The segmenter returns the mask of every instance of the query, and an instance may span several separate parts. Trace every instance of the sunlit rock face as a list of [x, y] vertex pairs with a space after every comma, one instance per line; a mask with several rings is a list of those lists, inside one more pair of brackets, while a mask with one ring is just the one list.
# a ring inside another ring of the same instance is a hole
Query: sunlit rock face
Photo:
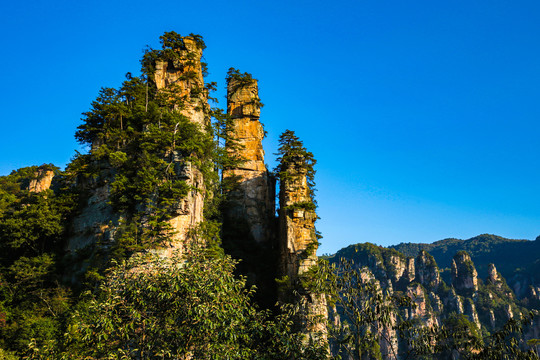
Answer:
[[28, 187], [28, 191], [32, 192], [37, 193], [47, 190], [51, 187], [51, 184], [55, 175], [53, 170], [44, 167], [40, 167], [36, 172], [35, 176], [30, 181]]
[[235, 182], [234, 188], [228, 193], [227, 214], [229, 221], [242, 221], [249, 229], [250, 234], [253, 240], [258, 243], [266, 243], [273, 237], [271, 232], [273, 223], [275, 203], [274, 199], [275, 190], [274, 181], [270, 178], [265, 163], [262, 141], [265, 136], [263, 126], [260, 121], [260, 100], [258, 94], [258, 81], [250, 78], [248, 82], [243, 82], [230, 78], [227, 89], [228, 113], [232, 120], [232, 134], [235, 139], [226, 144], [227, 151], [242, 160], [237, 166], [226, 168], [222, 174], [225, 181], [230, 180]]
[[[179, 97], [182, 101], [182, 106], [175, 105], [174, 109], [187, 117], [190, 121], [200, 125], [202, 131], [209, 122], [207, 93], [204, 87], [204, 81], [201, 61], [202, 49], [193, 37], [183, 37], [184, 49], [178, 50], [177, 58], [167, 61], [157, 60], [155, 64], [154, 80], [157, 90], [165, 96], [169, 95]], [[203, 176], [201, 172], [191, 163], [183, 159], [177, 154], [172, 154], [174, 159], [176, 176], [185, 181], [192, 188], [186, 197], [178, 201], [173, 217], [169, 220], [172, 230], [170, 234], [172, 241], [164, 251], [166, 255], [175, 250], [185, 250], [189, 232], [195, 228], [203, 219], [204, 200], [206, 195]]]
[[[204, 131], [209, 122], [207, 92], [204, 86], [203, 74], [201, 62], [202, 49], [194, 37], [183, 37], [183, 49], [177, 49], [175, 60], [166, 60], [158, 59], [152, 64], [155, 70], [149, 80], [150, 84], [154, 85], [158, 96], [162, 96], [166, 99], [177, 99], [171, 107], [173, 111], [178, 111], [190, 121], [200, 125], [200, 129]], [[97, 242], [106, 247], [114, 242], [118, 226], [128, 214], [120, 214], [113, 210], [110, 204], [110, 185], [114, 180], [114, 169], [105, 161], [99, 161], [100, 174], [93, 179], [78, 179], [76, 186], [88, 193], [86, 203], [72, 221], [71, 235], [67, 245], [68, 250], [75, 251]], [[183, 158], [178, 152], [173, 151], [165, 155], [172, 160], [171, 165], [177, 178], [185, 181], [190, 188], [187, 196], [177, 200], [169, 221], [171, 242], [165, 245], [159, 252], [168, 257], [175, 250], [183, 251], [188, 246], [187, 241], [189, 234], [203, 219], [204, 198], [207, 196], [202, 173], [190, 162]], [[98, 138], [92, 145], [93, 152], [103, 144]], [[140, 222], [144, 227], [144, 216]]]
[[[287, 302], [291, 299], [295, 302], [306, 305], [299, 317], [299, 324], [306, 333], [322, 332], [326, 339], [326, 329], [320, 320], [328, 317], [326, 299], [323, 294], [314, 294], [300, 285], [300, 277], [304, 274], [313, 266], [317, 266], [317, 257], [316, 252], [318, 245], [315, 227], [317, 216], [314, 210], [294, 206], [298, 204], [311, 202], [311, 192], [307, 180], [307, 171], [303, 165], [303, 159], [299, 157], [289, 163], [287, 168], [281, 170], [288, 174], [282, 178], [280, 185], [279, 236], [280, 262], [280, 272], [282, 277], [288, 277], [290, 284], [297, 284], [297, 295], [283, 292], [279, 294], [281, 301]], [[314, 323], [309, 319], [321, 319]]]
[[463, 294], [467, 294], [478, 291], [478, 278], [477, 272], [469, 254], [463, 251], [459, 251], [454, 257], [452, 261], [452, 265], [451, 269], [452, 273], [452, 283], [458, 293]]
[[427, 252], [422, 250], [418, 255], [414, 263], [415, 268], [416, 272], [416, 279], [414, 279], [427, 288], [435, 288], [439, 285], [441, 280], [438, 267], [433, 257]]
[[158, 91], [168, 91], [173, 96], [177, 97], [182, 100], [182, 106], [176, 105], [175, 109], [185, 116], [191, 121], [204, 126], [208, 124], [209, 120], [205, 113], [208, 108], [207, 93], [204, 88], [204, 80], [201, 62], [202, 50], [196, 40], [190, 37], [183, 37], [184, 49], [178, 50], [178, 56], [173, 60], [157, 60], [155, 64], [154, 81]]
[[[316, 251], [318, 247], [315, 230], [315, 222], [317, 218], [315, 211], [302, 208], [295, 208], [294, 205], [304, 203], [311, 201], [310, 190], [307, 182], [306, 171], [301, 165], [291, 163], [285, 171], [289, 174], [280, 184], [280, 211], [279, 215], [280, 231], [280, 248], [282, 263], [282, 272], [290, 278], [295, 278], [307, 271], [311, 266], [315, 265], [317, 260]], [[298, 159], [298, 163], [302, 164], [302, 159]]]

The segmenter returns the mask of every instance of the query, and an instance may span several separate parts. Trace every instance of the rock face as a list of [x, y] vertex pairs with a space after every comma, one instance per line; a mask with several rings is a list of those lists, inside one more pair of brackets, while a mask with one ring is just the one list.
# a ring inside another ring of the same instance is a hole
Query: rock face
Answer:
[[77, 216], [74, 217], [71, 224], [71, 235], [67, 244], [67, 250], [73, 253], [76, 251], [99, 242], [105, 246], [111, 244], [114, 239], [114, 234], [119, 222], [120, 215], [114, 212], [109, 202], [110, 191], [109, 186], [113, 176], [108, 164], [101, 164], [102, 171], [97, 178], [83, 179], [77, 179], [76, 186], [81, 190], [89, 194], [83, 207]]
[[463, 251], [459, 251], [453, 258], [451, 272], [452, 270], [452, 283], [458, 293], [463, 294], [470, 294], [474, 292], [478, 291], [478, 287], [477, 272], [471, 259], [469, 254]]
[[497, 284], [501, 282], [502, 282], [501, 278], [494, 264], [492, 263], [488, 265], [488, 275], [487, 282], [493, 284]]
[[264, 134], [263, 126], [260, 121], [260, 100], [258, 96], [258, 82], [248, 74], [238, 75], [238, 77], [228, 76], [227, 96], [230, 121], [228, 126], [229, 136], [225, 145], [228, 153], [238, 160], [237, 164], [225, 168], [223, 172], [223, 181], [226, 197], [223, 214], [224, 218], [223, 229], [223, 246], [230, 255], [240, 260], [237, 270], [247, 276], [248, 284], [255, 285], [259, 290], [256, 295], [259, 303], [265, 307], [273, 307], [277, 300], [275, 279], [277, 270], [277, 256], [276, 247], [277, 235], [275, 229], [275, 180], [270, 177], [264, 161], [264, 151], [262, 145]]
[[228, 82], [227, 92], [228, 108], [228, 113], [232, 120], [232, 134], [235, 139], [226, 145], [228, 153], [233, 153], [241, 159], [241, 163], [235, 167], [225, 169], [223, 173], [223, 180], [235, 182], [234, 187], [228, 194], [227, 215], [231, 222], [238, 221], [245, 222], [250, 231], [250, 235], [256, 243], [267, 243], [272, 239], [273, 221], [275, 205], [274, 200], [275, 189], [274, 181], [269, 178], [269, 174], [264, 161], [264, 151], [262, 145], [262, 141], [264, 137], [264, 130], [260, 120], [260, 100], [258, 96], [258, 85], [257, 80], [248, 77], [246, 82], [232, 77]]
[[[289, 175], [283, 179], [280, 185], [280, 192], [279, 196], [280, 206], [279, 220], [280, 232], [280, 249], [282, 264], [281, 269], [283, 274], [289, 276], [289, 279], [294, 279], [305, 272], [312, 266], [316, 264], [317, 260], [316, 252], [318, 245], [315, 230], [315, 222], [317, 218], [316, 211], [294, 206], [297, 204], [303, 204], [311, 202], [310, 190], [308, 186], [305, 168], [300, 165], [293, 163], [285, 170]], [[301, 163], [302, 159], [298, 159], [298, 163]]]
[[208, 124], [209, 120], [205, 114], [205, 110], [208, 106], [201, 63], [202, 49], [194, 38], [189, 36], [183, 38], [184, 48], [177, 51], [177, 57], [173, 60], [156, 60], [155, 65], [154, 81], [158, 90], [165, 92], [165, 96], [170, 93], [171, 97], [178, 97], [183, 100], [183, 106], [174, 103], [174, 108], [193, 122], [204, 126]]
[[[209, 122], [207, 111], [209, 107], [205, 89], [201, 61], [202, 49], [193, 37], [183, 37], [184, 49], [179, 50], [176, 59], [167, 61], [157, 60], [155, 64], [154, 80], [158, 92], [164, 96], [179, 97], [183, 100], [181, 106], [173, 103], [173, 108], [193, 122], [200, 125], [202, 131]], [[195, 228], [203, 219], [204, 200], [206, 195], [205, 191], [203, 175], [194, 165], [173, 153], [175, 165], [175, 171], [178, 177], [184, 179], [191, 189], [187, 197], [179, 201], [176, 214], [168, 221], [172, 228], [172, 242], [169, 251], [180, 249], [186, 246], [189, 231]]]
[[54, 177], [54, 171], [46, 167], [42, 166], [37, 171], [34, 178], [30, 180], [28, 187], [28, 191], [31, 192], [38, 193], [50, 189], [52, 181]]
[[416, 275], [416, 280], [425, 287], [430, 289], [435, 288], [440, 285], [440, 276], [438, 267], [433, 257], [427, 252], [422, 250], [417, 257], [415, 261]]
[[291, 297], [290, 293], [280, 292], [280, 300], [286, 302], [295, 302], [302, 305], [302, 311], [300, 315], [299, 326], [309, 333], [318, 332], [326, 333], [325, 325], [319, 320], [328, 318], [326, 303], [324, 294], [314, 294], [300, 285], [300, 279], [312, 266], [316, 266], [317, 262], [316, 252], [318, 245], [315, 228], [315, 222], [317, 218], [315, 211], [301, 205], [312, 202], [310, 190], [307, 179], [307, 170], [302, 166], [303, 159], [298, 157], [289, 162], [286, 168], [281, 170], [288, 174], [282, 177], [279, 196], [280, 205], [279, 216], [280, 273], [287, 278], [296, 289], [298, 294]]
[[[209, 122], [207, 96], [207, 92], [204, 86], [203, 75], [201, 63], [202, 49], [195, 38], [191, 37], [182, 38], [183, 48], [175, 50], [174, 60], [168, 60], [156, 59], [153, 65], [155, 69], [153, 80], [158, 96], [168, 99], [172, 110], [179, 112], [193, 122], [199, 125], [202, 131]], [[109, 163], [103, 159], [93, 165], [101, 170], [98, 176], [92, 179], [80, 179], [76, 182], [78, 187], [88, 192], [87, 202], [78, 215], [73, 219], [71, 233], [67, 249], [73, 251], [81, 249], [91, 244], [99, 243], [106, 246], [114, 241], [114, 236], [123, 218], [130, 215], [114, 212], [110, 204], [110, 184], [113, 180], [115, 175]], [[164, 156], [172, 159], [175, 175], [179, 179], [184, 180], [190, 188], [188, 195], [179, 200], [169, 222], [171, 226], [170, 236], [172, 240], [169, 247], [160, 251], [166, 256], [174, 250], [181, 250], [187, 246], [188, 233], [203, 219], [205, 192], [203, 175], [193, 164], [183, 158], [174, 150]], [[96, 151], [103, 143], [98, 139], [92, 145], [92, 151]], [[140, 223], [146, 222], [143, 217]]]

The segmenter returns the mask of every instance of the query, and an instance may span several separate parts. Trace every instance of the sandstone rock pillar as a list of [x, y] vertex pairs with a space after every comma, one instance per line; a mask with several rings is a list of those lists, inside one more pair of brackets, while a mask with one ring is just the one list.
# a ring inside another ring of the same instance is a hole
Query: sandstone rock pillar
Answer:
[[322, 339], [326, 339], [326, 331], [325, 320], [328, 316], [325, 296], [311, 289], [305, 288], [302, 282], [302, 278], [307, 275], [310, 268], [317, 265], [317, 257], [316, 252], [318, 245], [315, 227], [317, 216], [313, 206], [312, 191], [308, 184], [307, 171], [302, 155], [291, 158], [281, 169], [279, 202], [280, 206], [279, 214], [281, 274], [288, 280], [288, 285], [293, 289], [281, 289], [279, 296], [281, 301], [300, 304], [300, 312], [298, 316], [298, 327], [308, 334], [317, 334], [322, 335]]
[[223, 170], [223, 177], [226, 199], [224, 210], [223, 237], [223, 246], [229, 254], [240, 261], [237, 270], [247, 277], [248, 285], [257, 285], [256, 301], [263, 307], [269, 308], [275, 305], [277, 299], [275, 281], [277, 264], [275, 225], [275, 180], [270, 177], [264, 161], [264, 151], [261, 143], [265, 135], [260, 119], [261, 104], [258, 94], [258, 83], [249, 73], [242, 74], [231, 68], [227, 78], [227, 112], [229, 119], [226, 126], [228, 135], [225, 146], [228, 153], [239, 161]]
[[[171, 59], [158, 59], [155, 63], [155, 70], [153, 77], [158, 93], [163, 96], [170, 98], [174, 110], [178, 111], [192, 122], [198, 124], [203, 131], [209, 120], [206, 111], [208, 107], [207, 94], [205, 90], [201, 60], [202, 54], [202, 48], [195, 38], [189, 36], [183, 38], [184, 49], [176, 49], [176, 55]], [[205, 191], [203, 175], [192, 163], [183, 159], [178, 152], [173, 151], [171, 155], [175, 164], [175, 171], [177, 176], [184, 179], [192, 189], [184, 199], [179, 199], [176, 212], [169, 221], [172, 228], [171, 239], [172, 237], [171, 250], [185, 247], [189, 232], [197, 226], [203, 219], [203, 214]]]
[[270, 179], [264, 160], [264, 151], [262, 145], [262, 141], [265, 136], [263, 126], [259, 120], [261, 103], [258, 94], [258, 82], [248, 74], [244, 74], [237, 77], [229, 77], [227, 87], [227, 112], [231, 119], [231, 134], [235, 139], [235, 144], [226, 143], [227, 151], [234, 154], [242, 160], [237, 166], [225, 169], [223, 173], [224, 180], [234, 181], [233, 188], [228, 194], [228, 202], [227, 215], [231, 221], [240, 221], [248, 228], [250, 237], [258, 244], [270, 242], [275, 205], [274, 200], [274, 182]]
[[463, 295], [464, 294], [469, 295], [478, 291], [478, 287], [477, 272], [469, 254], [464, 251], [459, 251], [453, 258], [451, 267], [452, 277], [452, 284], [458, 293]]

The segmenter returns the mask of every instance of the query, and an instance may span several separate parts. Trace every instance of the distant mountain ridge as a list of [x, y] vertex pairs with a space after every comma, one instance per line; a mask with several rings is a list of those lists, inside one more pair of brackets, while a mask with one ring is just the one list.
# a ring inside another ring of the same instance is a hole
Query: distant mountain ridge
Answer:
[[[501, 328], [508, 320], [519, 318], [530, 311], [537, 313], [540, 309], [540, 236], [535, 240], [520, 240], [508, 239], [494, 235], [484, 234], [466, 240], [446, 239], [429, 244], [402, 243], [388, 248], [369, 243], [351, 245], [326, 258], [337, 267], [345, 261], [351, 263], [355, 270], [362, 274], [360, 278], [375, 282], [377, 288], [382, 289], [388, 298], [404, 294], [414, 300], [416, 306], [399, 309], [396, 313], [396, 317], [417, 323], [419, 327], [434, 328], [443, 325], [447, 326], [457, 319], [478, 334], [485, 337]], [[385, 327], [374, 328], [381, 336], [378, 344], [382, 353], [389, 354], [397, 348], [399, 353], [407, 353], [407, 346], [399, 341], [399, 337], [394, 330], [397, 322]], [[522, 342], [537, 337], [540, 332], [540, 321], [535, 320], [525, 330]], [[338, 310], [338, 314], [344, 321], [349, 321], [346, 312]], [[383, 359], [392, 359], [390, 355]]]
[[388, 247], [414, 258], [423, 250], [432, 255], [441, 269], [450, 268], [453, 255], [459, 251], [467, 251], [475, 264], [480, 277], [484, 278], [488, 275], [488, 263], [494, 263], [501, 274], [508, 280], [518, 275], [527, 275], [533, 278], [536, 283], [540, 282], [540, 235], [536, 240], [510, 239], [495, 235], [487, 234], [482, 234], [466, 240], [451, 238], [440, 240], [430, 244], [416, 243], [402, 243]]

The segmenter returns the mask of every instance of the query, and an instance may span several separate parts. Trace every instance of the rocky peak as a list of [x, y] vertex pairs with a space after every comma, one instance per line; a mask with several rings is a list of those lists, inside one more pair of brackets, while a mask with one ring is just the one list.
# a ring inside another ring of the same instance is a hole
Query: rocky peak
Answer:
[[432, 255], [423, 250], [418, 254], [414, 264], [416, 272], [416, 280], [425, 287], [429, 289], [436, 288], [440, 283], [440, 276], [438, 267]]
[[[198, 39], [191, 36], [180, 38], [182, 44], [179, 48], [156, 51], [150, 67], [153, 71], [148, 71], [150, 83], [154, 82], [157, 92], [156, 96], [170, 101], [170, 109], [178, 112], [185, 116], [192, 122], [200, 125], [202, 132], [209, 121], [207, 95], [204, 83], [201, 60], [203, 47]], [[110, 199], [110, 184], [114, 181], [115, 173], [107, 160], [100, 160], [99, 166], [100, 170], [99, 176], [88, 184], [89, 195], [87, 201], [72, 222], [71, 236], [67, 246], [69, 250], [78, 250], [98, 241], [105, 245], [113, 242], [120, 223], [131, 215], [113, 210]], [[168, 234], [172, 241], [158, 252], [169, 257], [175, 250], [184, 250], [187, 246], [190, 232], [203, 220], [204, 201], [206, 194], [203, 175], [199, 169], [173, 149], [164, 155], [170, 158], [174, 176], [185, 181], [190, 190], [186, 196], [179, 198], [171, 209]], [[149, 214], [153, 211], [147, 203], [138, 206]], [[99, 138], [92, 146], [93, 151], [101, 145]], [[147, 219], [143, 215], [139, 224], [144, 227]]]
[[224, 180], [228, 179], [236, 183], [228, 195], [228, 214], [230, 221], [241, 220], [247, 222], [251, 237], [258, 243], [269, 241], [272, 221], [275, 206], [274, 199], [275, 188], [274, 183], [269, 177], [264, 160], [264, 153], [262, 141], [265, 136], [263, 126], [259, 120], [261, 103], [258, 94], [258, 82], [247, 73], [239, 77], [229, 77], [227, 89], [228, 113], [232, 120], [232, 136], [235, 142], [229, 141], [226, 145], [227, 151], [236, 155], [241, 161], [238, 165], [225, 169], [223, 173]]
[[53, 170], [45, 166], [40, 166], [37, 170], [34, 176], [30, 181], [28, 187], [28, 191], [31, 192], [38, 193], [47, 190], [51, 187], [51, 184], [55, 174]]
[[486, 282], [489, 284], [494, 284], [497, 289], [501, 290], [503, 287], [503, 282], [502, 277], [498, 272], [494, 264], [490, 263], [488, 266], [488, 276]]
[[500, 275], [499, 275], [495, 266], [492, 262], [488, 266], [488, 276], [487, 281], [492, 283], [496, 283], [500, 281], [501, 281]]
[[167, 93], [174, 97], [182, 99], [182, 105], [175, 104], [174, 108], [179, 111], [193, 122], [197, 123], [203, 126], [208, 123], [208, 119], [205, 115], [205, 109], [208, 108], [207, 98], [207, 94], [204, 88], [204, 81], [201, 61], [202, 55], [202, 47], [196, 39], [190, 36], [182, 38], [183, 44], [183, 48], [174, 50], [175, 57], [157, 59], [154, 65], [155, 69], [153, 79], [158, 90]]
[[282, 259], [289, 259], [284, 262], [285, 270], [285, 274], [295, 277], [305, 272], [310, 267], [316, 263], [317, 257], [315, 253], [318, 245], [315, 230], [315, 223], [317, 216], [314, 210], [303, 206], [311, 201], [311, 191], [309, 188], [306, 176], [306, 171], [299, 165], [292, 163], [284, 170], [290, 175], [282, 179], [280, 186], [280, 212], [279, 217], [280, 223]]
[[470, 255], [464, 251], [460, 251], [453, 257], [451, 270], [452, 276], [452, 283], [457, 292], [461, 294], [469, 294], [478, 291], [478, 287], [477, 272], [472, 261]]
[[285, 132], [280, 139], [281, 145], [280, 150], [283, 150], [279, 172], [280, 179], [279, 208], [279, 229], [280, 271], [283, 278], [287, 279], [292, 288], [282, 290], [279, 295], [280, 301], [296, 303], [301, 306], [298, 323], [300, 327], [310, 334], [320, 333], [325, 339], [326, 329], [320, 321], [327, 318], [326, 300], [324, 294], [316, 293], [302, 284], [302, 278], [308, 275], [309, 269], [317, 265], [317, 257], [316, 252], [318, 245], [315, 223], [317, 219], [309, 177], [313, 165], [309, 160], [312, 154], [306, 151], [301, 141], [291, 132]]

